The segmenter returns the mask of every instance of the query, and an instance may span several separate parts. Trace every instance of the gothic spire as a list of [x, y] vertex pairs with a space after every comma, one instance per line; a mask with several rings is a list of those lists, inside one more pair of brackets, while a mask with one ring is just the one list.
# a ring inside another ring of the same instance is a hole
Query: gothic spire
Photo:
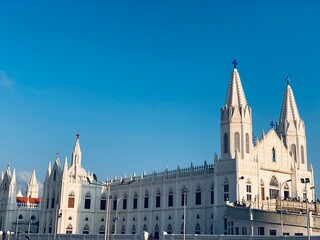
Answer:
[[81, 161], [82, 155], [79, 142], [80, 135], [78, 132], [76, 135], [76, 141], [72, 154], [72, 161], [71, 165], [81, 165]]
[[241, 107], [245, 107], [247, 104], [246, 98], [244, 92], [241, 81], [240, 76], [236, 67], [237, 63], [235, 60], [233, 63], [234, 64], [234, 68], [230, 78], [226, 101], [225, 105], [229, 107], [231, 106], [234, 107], [236, 106]]
[[288, 83], [285, 91], [283, 100], [282, 105], [279, 122], [285, 123], [286, 121], [289, 122], [292, 120], [296, 121], [300, 120], [300, 118], [298, 110], [294, 96], [292, 89], [290, 85]]
[[36, 177], [36, 172], [34, 167], [28, 186], [27, 187], [27, 197], [33, 197], [37, 198], [38, 196], [38, 191], [39, 189]]

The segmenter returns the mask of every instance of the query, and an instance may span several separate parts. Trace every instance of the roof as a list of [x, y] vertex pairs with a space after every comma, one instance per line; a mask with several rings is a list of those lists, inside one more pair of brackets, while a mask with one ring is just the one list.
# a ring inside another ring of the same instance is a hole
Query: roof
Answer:
[[20, 197], [16, 197], [17, 202], [20, 203], [25, 203], [36, 204], [40, 204], [42, 202], [42, 198], [36, 198]]

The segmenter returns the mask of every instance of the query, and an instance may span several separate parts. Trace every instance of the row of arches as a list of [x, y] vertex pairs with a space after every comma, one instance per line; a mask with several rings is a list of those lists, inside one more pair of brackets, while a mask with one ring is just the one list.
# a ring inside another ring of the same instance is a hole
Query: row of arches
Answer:
[[[154, 237], [158, 239], [159, 237], [160, 229], [158, 224], [156, 224], [153, 230], [148, 228], [146, 224], [144, 224], [143, 227], [143, 231], [149, 232], [147, 231], [149, 230], [153, 231]], [[202, 229], [200, 223], [196, 223], [194, 227], [194, 229], [193, 233], [196, 234], [200, 234], [202, 233]], [[82, 229], [82, 234], [88, 234], [90, 233], [90, 229], [88, 224], [85, 224], [83, 228]], [[66, 228], [66, 234], [72, 234], [73, 232], [73, 228], [72, 224], [68, 224]], [[173, 228], [171, 224], [170, 223], [167, 225], [166, 232], [169, 234], [173, 234]], [[105, 226], [101, 224], [98, 230], [98, 234], [105, 234]], [[130, 234], [136, 234], [137, 232], [136, 225], [132, 224]], [[121, 234], [129, 234], [129, 232], [126, 232], [126, 228], [124, 224], [121, 227]], [[115, 225], [113, 225], [111, 229], [111, 234], [115, 234]], [[181, 227], [181, 234], [183, 234], [184, 229], [184, 225], [182, 222]]]

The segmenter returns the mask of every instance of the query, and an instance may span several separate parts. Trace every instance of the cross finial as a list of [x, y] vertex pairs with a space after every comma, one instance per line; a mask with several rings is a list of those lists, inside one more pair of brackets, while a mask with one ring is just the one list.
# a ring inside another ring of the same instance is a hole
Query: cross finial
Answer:
[[286, 77], [287, 86], [288, 85], [290, 85], [290, 81], [289, 77]]
[[57, 160], [59, 157], [59, 153], [57, 151], [56, 156]]
[[235, 69], [237, 65], [238, 64], [235, 58], [233, 62], [232, 62], [234, 66]]
[[76, 135], [76, 139], [79, 139], [80, 138], [80, 134], [78, 132]]
[[273, 119], [272, 119], [269, 125], [270, 125], [271, 129], [272, 127], [272, 130], [275, 125]]

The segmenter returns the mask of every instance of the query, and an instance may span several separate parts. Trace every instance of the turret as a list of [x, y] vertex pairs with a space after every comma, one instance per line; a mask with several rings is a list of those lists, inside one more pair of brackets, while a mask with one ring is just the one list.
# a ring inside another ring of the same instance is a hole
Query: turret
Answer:
[[35, 168], [34, 168], [28, 185], [27, 188], [27, 197], [37, 198], [38, 196], [39, 187], [37, 182]]
[[80, 134], [78, 134], [80, 133], [76, 134], [76, 141], [72, 154], [72, 158], [71, 165], [76, 165], [81, 166], [82, 153], [81, 152], [79, 141]]

